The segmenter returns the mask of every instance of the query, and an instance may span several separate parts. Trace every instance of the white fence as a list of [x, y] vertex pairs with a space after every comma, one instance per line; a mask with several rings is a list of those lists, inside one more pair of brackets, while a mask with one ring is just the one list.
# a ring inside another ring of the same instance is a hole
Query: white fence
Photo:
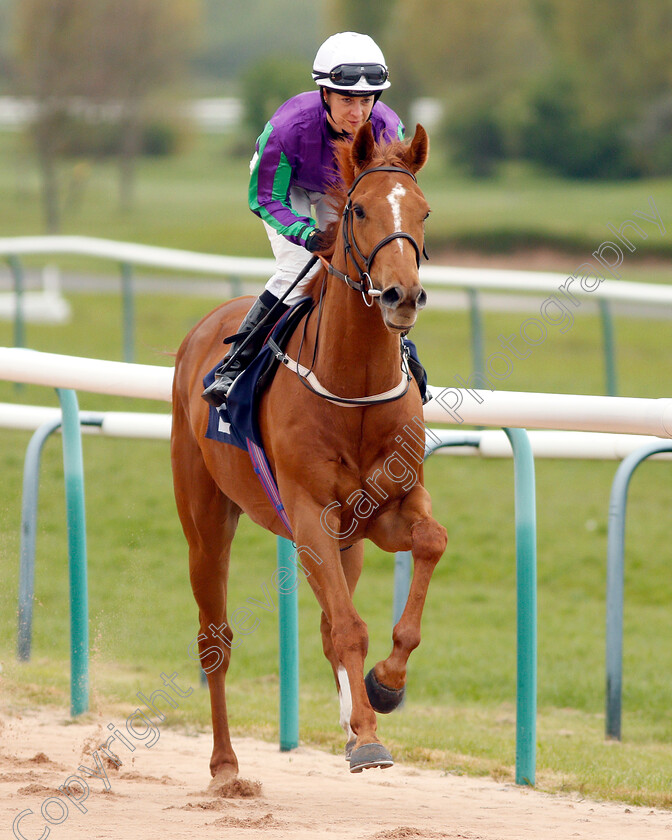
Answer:
[[[424, 407], [424, 421], [445, 424], [471, 424], [487, 426], [625, 433], [672, 438], [672, 399], [644, 399], [563, 394], [549, 394], [444, 388], [433, 386], [431, 390], [435, 398]], [[0, 379], [52, 387], [151, 399], [170, 402], [174, 368], [66, 356], [19, 348], [0, 347]]]
[[[266, 279], [274, 272], [275, 262], [270, 259], [222, 256], [80, 236], [0, 237], [0, 255], [10, 256], [45, 255], [79, 255], [112, 260], [123, 263], [222, 276], [231, 276]], [[562, 273], [423, 265], [419, 273], [423, 284], [486, 291], [556, 294], [568, 278]], [[579, 298], [672, 306], [672, 286], [611, 280], [604, 280], [592, 291], [585, 291], [578, 282], [571, 285], [571, 293]]]
[[[554, 459], [621, 460], [645, 445], [659, 441], [658, 437], [640, 435], [567, 431], [530, 431], [528, 435], [534, 458]], [[81, 411], [82, 434], [112, 437], [163, 440], [170, 440], [172, 416], [168, 414], [112, 411], [100, 412]], [[62, 413], [61, 408], [8, 403], [0, 403], [0, 428], [29, 431], [35, 431], [44, 424], [60, 420]], [[511, 443], [502, 430], [479, 430], [474, 436], [475, 446], [448, 446], [437, 450], [439, 454], [455, 456], [474, 456], [484, 458], [510, 458], [512, 454]], [[449, 444], [463, 437], [461, 432], [434, 428], [430, 428], [431, 436]], [[652, 457], [663, 460], [672, 459], [672, 453], [662, 453]], [[95, 419], [95, 425], [88, 424]]]

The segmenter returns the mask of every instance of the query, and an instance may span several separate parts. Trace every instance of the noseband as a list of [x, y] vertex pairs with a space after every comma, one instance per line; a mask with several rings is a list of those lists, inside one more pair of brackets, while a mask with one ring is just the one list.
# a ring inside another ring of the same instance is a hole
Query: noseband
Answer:
[[359, 182], [366, 176], [373, 173], [382, 171], [399, 173], [409, 176], [417, 183], [414, 173], [402, 167], [390, 166], [378, 166], [363, 171], [354, 180], [347, 193], [348, 198], [343, 211], [343, 232], [345, 257], [352, 256], [353, 250], [363, 265], [363, 270], [356, 258], [352, 258], [359, 277], [359, 281], [354, 280], [347, 275], [330, 265], [327, 271], [342, 280], [351, 288], [362, 293], [367, 306], [373, 305], [367, 301], [366, 296], [373, 297], [379, 297], [383, 291], [374, 288], [370, 276], [370, 269], [375, 257], [384, 246], [397, 239], [405, 239], [409, 241], [415, 250], [417, 267], [419, 267], [421, 254], [428, 259], [424, 243], [422, 251], [413, 236], [403, 231], [396, 231], [383, 238], [374, 247], [368, 257], [363, 254], [356, 241], [354, 233], [354, 225], [352, 205], [352, 195]]

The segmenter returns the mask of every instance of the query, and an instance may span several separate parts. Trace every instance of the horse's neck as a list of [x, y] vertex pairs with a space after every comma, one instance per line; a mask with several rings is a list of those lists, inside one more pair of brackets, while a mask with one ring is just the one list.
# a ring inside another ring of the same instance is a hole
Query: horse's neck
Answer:
[[370, 307], [366, 307], [361, 293], [349, 288], [340, 280], [332, 276], [328, 281], [323, 303], [319, 332], [315, 373], [325, 387], [342, 396], [357, 397], [381, 393], [396, 386], [401, 378], [399, 337], [389, 332], [384, 325], [379, 305], [369, 298]]

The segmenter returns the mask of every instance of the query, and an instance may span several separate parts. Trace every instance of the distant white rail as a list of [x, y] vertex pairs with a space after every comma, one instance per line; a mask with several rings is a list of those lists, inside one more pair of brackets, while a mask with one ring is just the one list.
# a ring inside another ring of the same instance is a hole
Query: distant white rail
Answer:
[[[26, 236], [20, 237], [0, 238], [0, 255], [10, 256], [45, 255], [75, 255], [101, 258], [131, 264], [225, 276], [256, 278], [267, 278], [274, 272], [275, 264], [272, 259], [224, 256], [81, 236]], [[556, 293], [568, 277], [560, 273], [523, 270], [510, 270], [422, 265], [420, 272], [422, 282], [429, 285], [492, 291], [509, 291], [550, 294]], [[582, 289], [578, 282], [571, 285], [571, 293], [578, 297], [647, 304], [672, 305], [672, 285], [664, 285], [611, 280], [603, 280], [595, 290], [588, 292]]]
[[[80, 411], [80, 420], [83, 424], [82, 432], [86, 434], [122, 438], [169, 440], [170, 436], [172, 418], [171, 414], [108, 411], [102, 412]], [[46, 423], [52, 423], [61, 419], [62, 413], [61, 408], [7, 403], [0, 403], [0, 428], [29, 431], [35, 431]]]
[[[658, 442], [658, 437], [636, 435], [564, 431], [533, 431], [528, 433], [533, 455], [538, 458], [555, 459], [621, 460], [644, 445]], [[168, 414], [112, 411], [100, 412], [80, 411], [82, 433], [109, 437], [166, 440], [170, 439], [172, 416]], [[460, 456], [475, 456], [483, 458], [509, 458], [513, 455], [510, 442], [504, 431], [491, 429], [474, 432], [473, 437], [477, 445], [449, 445], [463, 435], [457, 431], [431, 428], [432, 438], [439, 438], [447, 444], [439, 453]], [[8, 403], [0, 403], [0, 429], [35, 431], [44, 424], [58, 421], [62, 416], [61, 408]], [[661, 453], [653, 458], [672, 460], [672, 453]]]

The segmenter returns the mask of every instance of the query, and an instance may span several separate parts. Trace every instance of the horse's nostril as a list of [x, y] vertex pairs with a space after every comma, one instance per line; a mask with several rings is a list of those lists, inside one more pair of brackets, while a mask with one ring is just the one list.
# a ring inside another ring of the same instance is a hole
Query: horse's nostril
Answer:
[[427, 294], [423, 287], [421, 288], [419, 293], [416, 298], [416, 309], [422, 309], [426, 306], [427, 300]]
[[392, 309], [397, 308], [403, 299], [403, 292], [399, 286], [392, 286], [387, 288], [383, 291], [380, 299], [382, 304], [386, 307]]

